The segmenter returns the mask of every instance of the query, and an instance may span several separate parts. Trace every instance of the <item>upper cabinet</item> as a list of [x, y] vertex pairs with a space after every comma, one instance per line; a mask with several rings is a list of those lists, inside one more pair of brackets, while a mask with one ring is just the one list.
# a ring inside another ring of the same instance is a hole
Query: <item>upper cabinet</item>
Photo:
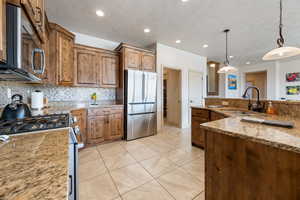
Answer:
[[21, 3], [26, 12], [28, 16], [35, 28], [41, 41], [44, 42], [45, 42], [46, 38], [45, 37], [45, 9], [44, 0], [21, 0]]
[[0, 60], [1, 62], [5, 62], [6, 60], [6, 8], [5, 3], [6, 5], [6, 0], [0, 0], [0, 25], [1, 29], [0, 34]]
[[155, 67], [155, 63], [156, 59], [155, 60], [155, 55], [150, 53], [142, 53], [141, 62], [141, 64], [142, 70], [151, 72], [155, 72], [156, 71]]
[[80, 86], [93, 86], [97, 87], [98, 81], [98, 75], [99, 77], [98, 69], [97, 52], [91, 49], [80, 45], [76, 45], [74, 49], [74, 55], [75, 81], [75, 85]]
[[68, 31], [62, 27], [56, 24], [50, 23], [51, 32], [50, 33], [50, 65], [51, 67], [55, 67], [54, 72], [56, 73], [55, 82], [57, 85], [70, 86], [74, 85], [74, 41], [75, 35]]
[[124, 51], [124, 63], [125, 69], [132, 69], [139, 70], [141, 67], [141, 53], [140, 51], [128, 48], [125, 48]]
[[155, 72], [156, 70], [156, 56], [154, 52], [147, 50], [131, 46], [127, 44], [121, 43], [116, 49], [117, 52], [118, 50], [121, 54], [121, 65], [123, 69], [130, 69], [147, 71], [151, 72]]
[[117, 88], [119, 85], [119, 63], [118, 54], [115, 52], [102, 49], [85, 46], [76, 44], [74, 50], [75, 57], [74, 60], [74, 64], [75, 72], [74, 70], [75, 84], [77, 86], [99, 87], [106, 88]]
[[118, 56], [114, 53], [108, 54], [110, 53], [102, 53], [100, 59], [101, 57], [100, 66], [100, 87], [107, 88], [115, 88], [119, 87], [119, 61]]

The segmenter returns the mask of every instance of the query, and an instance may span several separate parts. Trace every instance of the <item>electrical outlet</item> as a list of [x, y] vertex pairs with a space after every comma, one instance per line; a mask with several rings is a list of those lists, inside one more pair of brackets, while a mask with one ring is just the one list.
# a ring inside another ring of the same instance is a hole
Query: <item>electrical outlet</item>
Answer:
[[222, 105], [224, 106], [228, 106], [229, 104], [230, 103], [226, 101], [222, 101]]
[[7, 90], [7, 98], [10, 99], [11, 99], [12, 94], [11, 93], [11, 89], [9, 87]]

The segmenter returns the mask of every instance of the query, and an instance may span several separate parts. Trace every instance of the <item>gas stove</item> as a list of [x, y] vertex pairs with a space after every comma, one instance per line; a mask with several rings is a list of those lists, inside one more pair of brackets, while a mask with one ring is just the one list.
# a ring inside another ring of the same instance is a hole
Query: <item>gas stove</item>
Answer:
[[53, 115], [39, 116], [29, 118], [21, 119], [23, 120], [18, 120], [6, 121], [0, 120], [0, 135], [9, 135], [23, 133], [28, 132], [45, 130], [61, 128], [69, 127], [70, 125], [70, 118], [69, 114], [57, 114]]

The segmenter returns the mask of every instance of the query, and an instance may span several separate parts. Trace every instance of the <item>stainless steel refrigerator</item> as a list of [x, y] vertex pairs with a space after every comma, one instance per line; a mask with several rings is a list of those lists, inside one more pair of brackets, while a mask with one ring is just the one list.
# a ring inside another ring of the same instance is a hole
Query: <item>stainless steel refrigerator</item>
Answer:
[[156, 99], [157, 91], [157, 73], [139, 71], [135, 70], [126, 70], [125, 73], [125, 113], [125, 124], [124, 122], [125, 130], [125, 136], [126, 140], [132, 140], [143, 137], [150, 136], [156, 134], [157, 128], [156, 112], [157, 110], [157, 97]]

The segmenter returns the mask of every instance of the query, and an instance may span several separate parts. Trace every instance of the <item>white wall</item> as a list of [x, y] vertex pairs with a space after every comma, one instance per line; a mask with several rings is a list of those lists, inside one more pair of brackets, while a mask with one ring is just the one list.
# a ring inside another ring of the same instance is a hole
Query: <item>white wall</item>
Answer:
[[109, 50], [114, 50], [120, 43], [112, 41], [106, 40], [99, 38], [91, 36], [88, 35], [75, 32], [72, 32], [76, 35], [75, 39], [75, 43], [89, 46], [97, 48], [101, 48]]
[[239, 67], [238, 78], [238, 88], [237, 92], [233, 92], [228, 89], [227, 84], [228, 78], [220, 80], [220, 85], [224, 84], [226, 85], [224, 95], [221, 97], [230, 98], [240, 98], [242, 94], [246, 88], [245, 83], [245, 73], [250, 72], [267, 71], [267, 99], [280, 100], [281, 98], [285, 98], [291, 100], [300, 100], [300, 95], [286, 95], [286, 86], [300, 85], [300, 82], [288, 83], [285, 78], [287, 73], [292, 72], [300, 72], [300, 59], [295, 59], [293, 60], [285, 60], [269, 62], [259, 63], [261, 64], [243, 66]]
[[[158, 100], [157, 104], [158, 108], [158, 130], [162, 129], [163, 109], [162, 87], [163, 71], [163, 67], [166, 67], [181, 70], [181, 83], [182, 87], [181, 94], [181, 108], [182, 118], [181, 127], [185, 128], [189, 127], [189, 96], [188, 92], [189, 90], [188, 86], [189, 82], [188, 78], [189, 74], [189, 71], [203, 72], [204, 78], [206, 78], [206, 68], [207, 58], [191, 53], [174, 48], [159, 43], [158, 42], [156, 46], [157, 56], [157, 61], [158, 83]], [[203, 91], [203, 97], [206, 97], [206, 80], [204, 80]]]
[[298, 60], [296, 60], [284, 62], [279, 62], [279, 73], [278, 71], [279, 77], [279, 98], [283, 97], [291, 100], [300, 100], [300, 96], [298, 95], [286, 95], [286, 86], [300, 86], [300, 82], [286, 82], [286, 73], [299, 72], [300, 72], [300, 59]]

